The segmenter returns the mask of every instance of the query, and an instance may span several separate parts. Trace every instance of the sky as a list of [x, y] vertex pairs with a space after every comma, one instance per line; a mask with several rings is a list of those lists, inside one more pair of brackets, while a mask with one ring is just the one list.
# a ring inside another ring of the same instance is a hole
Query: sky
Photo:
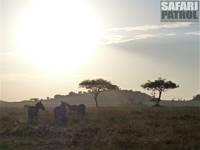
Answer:
[[184, 23], [170, 22], [160, 22], [160, 0], [76, 0], [72, 1], [66, 0], [0, 0], [0, 100], [15, 101], [26, 100], [32, 98], [41, 98], [52, 97], [56, 94], [61, 94], [65, 95], [71, 91], [81, 91], [78, 85], [82, 80], [89, 79], [102, 78], [110, 81], [115, 84], [119, 85], [121, 89], [130, 89], [150, 93], [141, 88], [141, 84], [145, 83], [148, 80], [154, 80], [160, 77], [171, 80], [181, 86], [177, 89], [171, 90], [163, 94], [163, 99], [190, 99], [200, 92], [200, 32], [199, 23], [183, 22]]

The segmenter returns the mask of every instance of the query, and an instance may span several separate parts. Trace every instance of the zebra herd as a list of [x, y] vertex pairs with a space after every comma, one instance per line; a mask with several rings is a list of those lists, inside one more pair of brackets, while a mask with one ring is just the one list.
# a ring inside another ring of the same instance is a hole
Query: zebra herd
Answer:
[[[58, 125], [65, 124], [68, 122], [69, 116], [74, 114], [75, 115], [79, 117], [83, 117], [85, 115], [85, 111], [86, 107], [84, 104], [75, 105], [71, 105], [65, 102], [61, 102], [61, 104], [60, 105], [55, 107], [53, 111], [54, 113], [54, 123]], [[46, 109], [40, 100], [39, 102], [35, 104], [35, 106], [24, 105], [24, 108], [27, 109], [28, 117], [28, 122], [31, 123], [36, 123], [38, 122], [39, 112], [40, 109], [44, 111]]]

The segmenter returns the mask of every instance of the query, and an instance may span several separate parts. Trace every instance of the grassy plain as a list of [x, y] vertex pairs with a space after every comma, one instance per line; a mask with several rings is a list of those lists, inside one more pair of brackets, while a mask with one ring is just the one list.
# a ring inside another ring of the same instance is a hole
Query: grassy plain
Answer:
[[37, 125], [29, 125], [25, 122], [27, 121], [25, 109], [15, 108], [0, 108], [0, 150], [200, 150], [200, 107], [156, 107], [135, 106], [131, 107], [103, 107], [98, 109], [91, 107], [87, 109], [86, 116], [82, 119], [80, 119], [75, 116], [71, 116], [67, 125], [57, 127], [53, 123], [53, 116], [52, 109], [46, 107], [46, 111], [40, 113], [40, 123]]

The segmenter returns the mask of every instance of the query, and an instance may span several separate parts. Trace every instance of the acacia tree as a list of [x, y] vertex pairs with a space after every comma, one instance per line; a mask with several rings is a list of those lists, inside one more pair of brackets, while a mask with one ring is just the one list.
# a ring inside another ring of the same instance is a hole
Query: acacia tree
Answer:
[[119, 88], [118, 86], [113, 84], [109, 81], [102, 79], [95, 79], [93, 80], [85, 80], [80, 83], [79, 82], [79, 86], [82, 88], [85, 88], [91, 91], [94, 95], [94, 99], [96, 106], [97, 108], [98, 106], [98, 99], [97, 101], [98, 95], [102, 92], [103, 92], [107, 90], [118, 90]]
[[166, 81], [166, 79], [158, 78], [157, 80], [153, 81], [148, 80], [147, 82], [141, 85], [141, 87], [143, 87], [145, 89], [154, 91], [158, 91], [159, 94], [156, 102], [156, 106], [159, 106], [159, 103], [161, 99], [162, 92], [164, 92], [169, 89], [174, 89], [179, 87], [179, 85], [176, 85], [178, 84], [171, 82], [173, 81]]

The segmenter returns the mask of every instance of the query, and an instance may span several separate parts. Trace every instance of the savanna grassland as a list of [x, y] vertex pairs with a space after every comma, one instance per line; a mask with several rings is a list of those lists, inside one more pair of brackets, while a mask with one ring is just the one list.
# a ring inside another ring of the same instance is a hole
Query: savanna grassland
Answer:
[[86, 116], [82, 119], [80, 119], [75, 116], [70, 117], [68, 125], [60, 126], [55, 126], [53, 123], [53, 116], [52, 109], [48, 108], [43, 112], [41, 112], [40, 123], [37, 125], [29, 125], [26, 123], [27, 117], [24, 109], [16, 108], [0, 108], [0, 150], [200, 150], [200, 108], [196, 107], [155, 107], [136, 106], [132, 107], [106, 107], [95, 109], [97, 108], [87, 108]]

